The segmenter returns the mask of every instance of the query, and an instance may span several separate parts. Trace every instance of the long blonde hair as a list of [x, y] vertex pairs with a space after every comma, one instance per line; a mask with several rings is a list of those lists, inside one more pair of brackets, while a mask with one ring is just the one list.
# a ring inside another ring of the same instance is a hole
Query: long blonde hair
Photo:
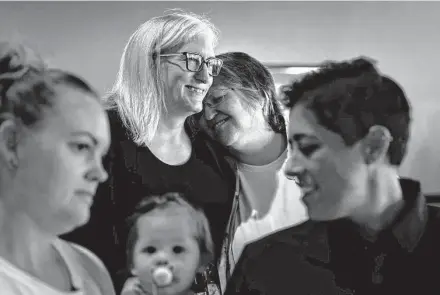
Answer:
[[120, 61], [120, 65], [116, 80], [111, 90], [104, 99], [107, 107], [117, 109], [124, 125], [129, 131], [135, 143], [142, 144], [151, 142], [156, 132], [160, 116], [166, 111], [164, 85], [160, 70], [160, 54], [176, 51], [198, 36], [203, 35], [211, 37], [214, 48], [217, 44], [219, 36], [219, 30], [204, 16], [175, 9], [165, 13], [163, 16], [155, 17], [142, 24], [130, 37], [125, 47]]

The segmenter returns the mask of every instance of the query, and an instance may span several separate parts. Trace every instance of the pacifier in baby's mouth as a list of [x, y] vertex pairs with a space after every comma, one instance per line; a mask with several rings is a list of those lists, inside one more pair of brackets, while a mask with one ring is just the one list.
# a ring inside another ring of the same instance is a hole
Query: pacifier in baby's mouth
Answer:
[[157, 286], [162, 287], [169, 285], [172, 281], [173, 277], [173, 275], [170, 269], [166, 267], [161, 267], [163, 266], [156, 268], [153, 272], [153, 279]]

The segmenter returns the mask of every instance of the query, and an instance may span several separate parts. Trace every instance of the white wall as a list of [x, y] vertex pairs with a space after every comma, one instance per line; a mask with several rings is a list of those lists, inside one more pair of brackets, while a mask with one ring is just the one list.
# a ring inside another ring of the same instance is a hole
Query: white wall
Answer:
[[421, 178], [426, 192], [440, 192], [440, 142], [437, 138], [440, 110], [436, 103], [440, 94], [437, 71], [440, 67], [440, 34], [436, 33], [440, 25], [440, 3], [430, 2], [218, 2], [198, 2], [32, 2], [0, 2], [0, 38], [24, 39], [37, 48], [57, 66], [79, 73], [87, 79], [102, 92], [110, 87], [117, 71], [120, 55], [127, 39], [139, 24], [169, 8], [183, 8], [198, 13], [207, 13], [222, 32], [222, 39], [218, 51], [236, 50], [246, 52], [265, 62], [292, 62], [313, 63], [331, 59], [343, 59], [365, 54], [378, 60], [380, 68], [403, 85], [414, 106], [414, 116], [413, 141], [410, 147], [410, 153], [402, 168], [403, 174]]

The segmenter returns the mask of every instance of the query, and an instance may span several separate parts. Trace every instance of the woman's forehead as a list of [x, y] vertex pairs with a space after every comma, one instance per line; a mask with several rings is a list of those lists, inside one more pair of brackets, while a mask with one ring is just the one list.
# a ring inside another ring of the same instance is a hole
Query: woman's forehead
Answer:
[[187, 42], [183, 44], [182, 45], [179, 51], [182, 52], [191, 52], [200, 54], [202, 57], [207, 58], [215, 56], [212, 38], [208, 35], [204, 33], [195, 36], [192, 38]]
[[81, 90], [66, 86], [56, 86], [56, 91], [55, 96], [52, 100], [52, 116], [57, 117], [64, 118], [64, 119], [77, 116], [82, 116], [87, 117], [84, 119], [91, 119], [88, 115], [95, 112], [99, 108], [98, 103], [96, 98], [85, 92]]
[[288, 131], [289, 141], [300, 141], [297, 139], [316, 139], [322, 142], [331, 147], [338, 148], [342, 148], [345, 144], [342, 137], [338, 134], [330, 130], [318, 122], [316, 116], [303, 102], [292, 108], [289, 115], [289, 120]]
[[76, 131], [84, 131], [91, 134], [105, 144], [109, 141], [109, 127], [105, 112], [97, 98], [81, 90], [65, 86], [56, 86], [56, 96], [53, 100], [52, 107], [48, 108], [45, 112], [42, 124], [52, 132], [61, 134], [65, 134]]

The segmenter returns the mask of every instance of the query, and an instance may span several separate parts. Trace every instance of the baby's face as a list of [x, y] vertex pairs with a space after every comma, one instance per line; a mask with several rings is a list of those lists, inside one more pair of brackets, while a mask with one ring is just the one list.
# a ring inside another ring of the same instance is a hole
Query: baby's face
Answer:
[[138, 276], [144, 289], [151, 291], [153, 279], [152, 274], [155, 269], [159, 266], [164, 266], [170, 269], [173, 276], [171, 283], [164, 287], [157, 287], [158, 294], [179, 294], [189, 289], [193, 282], [195, 274], [200, 266], [200, 251], [198, 243], [195, 238], [196, 234], [195, 224], [187, 213], [181, 209], [168, 208], [164, 210], [159, 209], [141, 217], [137, 220], [138, 239], [134, 247], [133, 260], [133, 273]]

